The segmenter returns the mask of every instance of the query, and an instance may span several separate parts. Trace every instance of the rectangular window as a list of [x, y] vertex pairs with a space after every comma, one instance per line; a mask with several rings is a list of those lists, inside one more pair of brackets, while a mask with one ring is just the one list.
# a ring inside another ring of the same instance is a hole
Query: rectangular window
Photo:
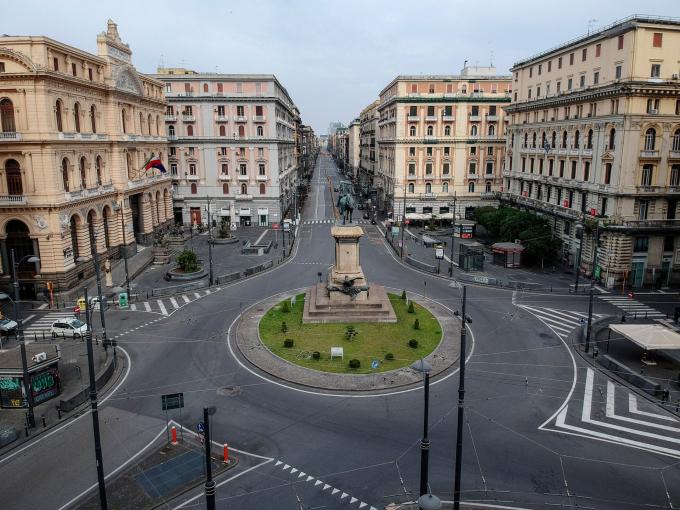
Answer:
[[611, 163], [606, 163], [605, 167], [604, 182], [605, 185], [609, 185], [611, 183], [612, 165]]
[[534, 158], [530, 158], [530, 173], [533, 173], [534, 171], [535, 160]]
[[528, 99], [531, 99], [532, 97], [532, 89], [530, 88], [528, 88]]
[[634, 241], [634, 252], [648, 252], [649, 238], [645, 236], [641, 237], [636, 237]]
[[553, 176], [554, 166], [554, 161], [553, 159], [549, 159], [548, 162], [548, 172], [549, 176]]
[[91, 68], [89, 68], [88, 71], [88, 77], [90, 81], [93, 81], [93, 72]]
[[411, 93], [417, 93], [417, 85], [416, 83], [412, 83], [411, 86]]
[[540, 97], [541, 93], [541, 87], [539, 86], [537, 86], [536, 91], [536, 97]]
[[595, 71], [593, 75], [593, 84], [597, 85], [599, 82], [599, 71]]
[[409, 109], [409, 116], [416, 116], [418, 115], [417, 110], [417, 106], [410, 106]]
[[72, 75], [75, 77], [77, 77], [77, 67], [76, 63], [72, 63], [71, 66]]
[[222, 156], [226, 156], [227, 154], [227, 147], [220, 147], [220, 155]]
[[583, 48], [582, 51], [582, 62], [585, 62], [587, 59], [587, 48]]
[[226, 164], [222, 164], [221, 167], [221, 174], [224, 175], [228, 175], [228, 165]]
[[469, 165], [469, 174], [473, 175], [476, 174], [476, 162], [470, 162]]
[[172, 163], [170, 166], [171, 170], [171, 175], [177, 175], [177, 165], [176, 163]]
[[416, 170], [416, 168], [415, 163], [409, 163], [408, 168], [408, 172], [410, 176], [415, 176]]
[[585, 75], [581, 75], [579, 79], [580, 81], [580, 88], [584, 88], [585, 86], [586, 81], [584, 80], [586, 79]]
[[4, 73], [5, 71], [5, 64], [4, 62], [0, 62], [0, 73]]
[[665, 236], [664, 239], [664, 252], [673, 252], [674, 250], [674, 236]]
[[237, 105], [237, 116], [244, 116], [244, 106], [239, 105], [238, 107]]
[[432, 163], [426, 163], [425, 168], [425, 174], [427, 175], [431, 175], [432, 173]]
[[432, 94], [435, 92], [435, 88], [434, 84], [429, 84], [429, 93]]
[[651, 67], [650, 77], [653, 78], [659, 78], [661, 73], [660, 72], [660, 64], [652, 64]]
[[600, 57], [601, 53], [601, 44], [598, 43], [596, 46], [595, 53], [595, 57]]
[[258, 158], [264, 158], [264, 148], [258, 148]]
[[556, 83], [556, 91], [557, 93], [561, 92], [561, 83], [562, 82], [558, 81]]
[[450, 147], [444, 147], [444, 156], [450, 156]]
[[562, 57], [558, 57], [558, 69], [562, 69]]
[[576, 171], [577, 163], [576, 161], [572, 161], [571, 168], [571, 179], [576, 179]]
[[486, 164], [486, 175], [493, 175], [493, 162], [489, 161], [487, 161]]
[[572, 78], [569, 78], [567, 84], [567, 90], [572, 90], [573, 80]]
[[475, 156], [477, 153], [477, 147], [475, 146], [471, 146], [470, 149], [470, 154], [471, 156]]
[[537, 161], [539, 161], [539, 174], [541, 175], [543, 174], [544, 164], [544, 160], [545, 159], [541, 158]]
[[442, 172], [444, 175], [448, 175], [450, 171], [450, 163], [446, 162], [444, 162], [442, 168]]
[[621, 79], [622, 73], [622, 67], [621, 65], [617, 65], [615, 68], [615, 79]]
[[433, 153], [433, 148], [431, 147], [427, 147], [426, 149], [426, 153], [427, 157], [432, 157]]
[[409, 147], [409, 155], [410, 157], [414, 157], [416, 153], [416, 148], [414, 147]]
[[169, 151], [170, 156], [176, 156], [176, 152], [177, 148], [175, 147], [171, 147], [170, 146]]
[[680, 165], [675, 164], [671, 168], [670, 179], [670, 183], [668, 183], [672, 186], [680, 186]]
[[551, 67], [552, 61], [548, 61], [547, 64], [547, 72], [551, 72]]
[[569, 58], [569, 64], [572, 65], [574, 64], [574, 53], [570, 53]]
[[479, 114], [479, 106], [475, 105], [474, 104], [471, 108], [471, 115], [474, 116], [478, 116]]
[[542, 64], [539, 64], [538, 67], [538, 75], [540, 76], [542, 73]]
[[649, 200], [645, 199], [640, 199], [638, 202], [638, 219], [643, 220], [647, 219], [648, 215], [649, 205]]
[[196, 175], [196, 165], [194, 164], [190, 164], [189, 167], [189, 174], [192, 175]]
[[493, 156], [494, 152], [494, 148], [493, 146], [489, 146], [488, 148], [487, 146], [487, 155], [489, 156]]
[[247, 164], [243, 163], [242, 162], [239, 166], [239, 171], [241, 176], [246, 176], [247, 174]]
[[258, 166], [258, 172], [260, 176], [265, 176], [266, 174], [265, 168], [265, 164], [261, 163]]
[[522, 157], [522, 160], [521, 171], [524, 172], [526, 171], [526, 158], [524, 157]]
[[564, 177], [565, 162], [564, 160], [560, 160], [560, 164], [559, 177], [562, 178]]
[[641, 186], [651, 186], [653, 181], [653, 164], [645, 164], [642, 169], [641, 180]]
[[435, 107], [433, 106], [428, 106], [427, 109], [427, 116], [434, 116], [435, 114]]
[[255, 113], [256, 116], [263, 116], [263, 106], [259, 105], [256, 105], [255, 108], [256, 112]]
[[583, 179], [585, 182], [589, 181], [590, 166], [590, 162], [586, 161], [584, 164], [584, 172]]
[[446, 86], [446, 93], [453, 93], [453, 84], [449, 83]]
[[59, 71], [59, 61], [57, 57], [54, 57], [53, 60], [53, 67], [54, 71]]
[[654, 34], [653, 32], [653, 47], [656, 47], [661, 48], [662, 46], [663, 34], [659, 32], [655, 32]]
[[623, 48], [624, 44], [624, 35], [620, 35], [619, 37], [618, 35], [618, 50], [624, 49]]

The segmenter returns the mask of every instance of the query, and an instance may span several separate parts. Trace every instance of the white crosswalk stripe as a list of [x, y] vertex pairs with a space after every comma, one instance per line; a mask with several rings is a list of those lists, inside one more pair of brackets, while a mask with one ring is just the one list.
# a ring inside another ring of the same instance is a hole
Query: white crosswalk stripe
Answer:
[[160, 314], [166, 316], [170, 315], [177, 310], [196, 300], [210, 295], [216, 291], [221, 290], [221, 287], [214, 287], [209, 289], [204, 289], [197, 292], [193, 292], [176, 296], [154, 299], [147, 301], [130, 304], [129, 311], [141, 311]]
[[639, 318], [651, 318], [655, 319], [660, 318], [666, 318], [666, 314], [659, 311], [652, 307], [626, 296], [614, 296], [608, 295], [606, 296], [598, 296], [598, 299], [605, 301], [605, 302], [622, 310], [628, 315]]
[[[333, 219], [316, 219], [314, 220], [303, 220], [303, 224], [307, 225], [314, 224], [333, 224], [337, 221]], [[352, 221], [352, 224], [370, 224], [370, 220], [360, 219], [356, 219]]]
[[24, 337], [29, 341], [35, 338], [41, 339], [44, 331], [46, 339], [49, 336], [53, 322], [59, 319], [72, 318], [76, 315], [71, 311], [54, 311], [41, 315], [37, 315], [35, 320], [24, 322]]
[[580, 382], [571, 398], [552, 420], [541, 425], [541, 429], [581, 436], [656, 453], [680, 459], [680, 419], [613, 382], [603, 374], [588, 367], [585, 371], [584, 381]]
[[[556, 334], [559, 338], [564, 339], [576, 328], [587, 323], [588, 314], [583, 312], [525, 305], [517, 305], [521, 308], [526, 310], [535, 316]], [[605, 315], [593, 313], [593, 319], [598, 319]]]

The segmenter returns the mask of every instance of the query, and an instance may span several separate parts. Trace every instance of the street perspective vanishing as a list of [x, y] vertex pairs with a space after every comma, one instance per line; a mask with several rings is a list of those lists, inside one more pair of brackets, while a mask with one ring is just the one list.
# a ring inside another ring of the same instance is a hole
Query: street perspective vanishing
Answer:
[[0, 14], [0, 506], [3, 510], [194, 509], [276, 510], [347, 509], [383, 510], [680, 509], [680, 4], [675, 0], [572, 2], [568, 5], [492, 0], [482, 5], [439, 0], [376, 2], [279, 1], [66, 3], [6, 0]]

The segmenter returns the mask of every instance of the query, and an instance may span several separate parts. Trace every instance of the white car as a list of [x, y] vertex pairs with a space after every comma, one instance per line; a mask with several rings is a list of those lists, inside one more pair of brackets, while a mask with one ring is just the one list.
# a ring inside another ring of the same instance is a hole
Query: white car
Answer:
[[0, 334], [9, 335], [7, 334], [15, 333], [18, 325], [16, 322], [8, 318], [0, 319]]
[[52, 337], [58, 337], [60, 336], [65, 337], [80, 338], [84, 336], [88, 326], [83, 322], [76, 318], [66, 318], [57, 320], [52, 324], [51, 331]]

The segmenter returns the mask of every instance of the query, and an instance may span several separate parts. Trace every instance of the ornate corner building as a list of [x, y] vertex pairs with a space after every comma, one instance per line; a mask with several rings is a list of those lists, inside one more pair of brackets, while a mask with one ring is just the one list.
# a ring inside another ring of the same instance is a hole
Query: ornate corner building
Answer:
[[[667, 285], [680, 282], [680, 225], [678, 205], [680, 197], [680, 86], [678, 56], [680, 45], [680, 19], [660, 19], [634, 16], [519, 62], [513, 66], [513, 98], [506, 110], [509, 119], [503, 200], [538, 212], [551, 218], [555, 234], [563, 240], [563, 260], [597, 276], [608, 288], [625, 281], [634, 286], [649, 284]], [[583, 235], [577, 235], [577, 226], [584, 225]]]
[[97, 56], [43, 36], [2, 36], [0, 42], [0, 284], [6, 288], [11, 279], [10, 252], [14, 250], [17, 261], [27, 255], [37, 255], [41, 262], [21, 265], [19, 271], [22, 293], [27, 297], [35, 295], [51, 282], [56, 290], [68, 290], [93, 273], [92, 251], [96, 249], [101, 261], [119, 257], [123, 248], [135, 252], [136, 243], [148, 243], [155, 232], [164, 227], [172, 219], [172, 193], [170, 177], [153, 170], [145, 171], [144, 166], [152, 154], [166, 162], [166, 139], [164, 135], [165, 102], [162, 82], [139, 73], [131, 64], [131, 49], [120, 39], [116, 24], [109, 20], [107, 30], [97, 36]]

